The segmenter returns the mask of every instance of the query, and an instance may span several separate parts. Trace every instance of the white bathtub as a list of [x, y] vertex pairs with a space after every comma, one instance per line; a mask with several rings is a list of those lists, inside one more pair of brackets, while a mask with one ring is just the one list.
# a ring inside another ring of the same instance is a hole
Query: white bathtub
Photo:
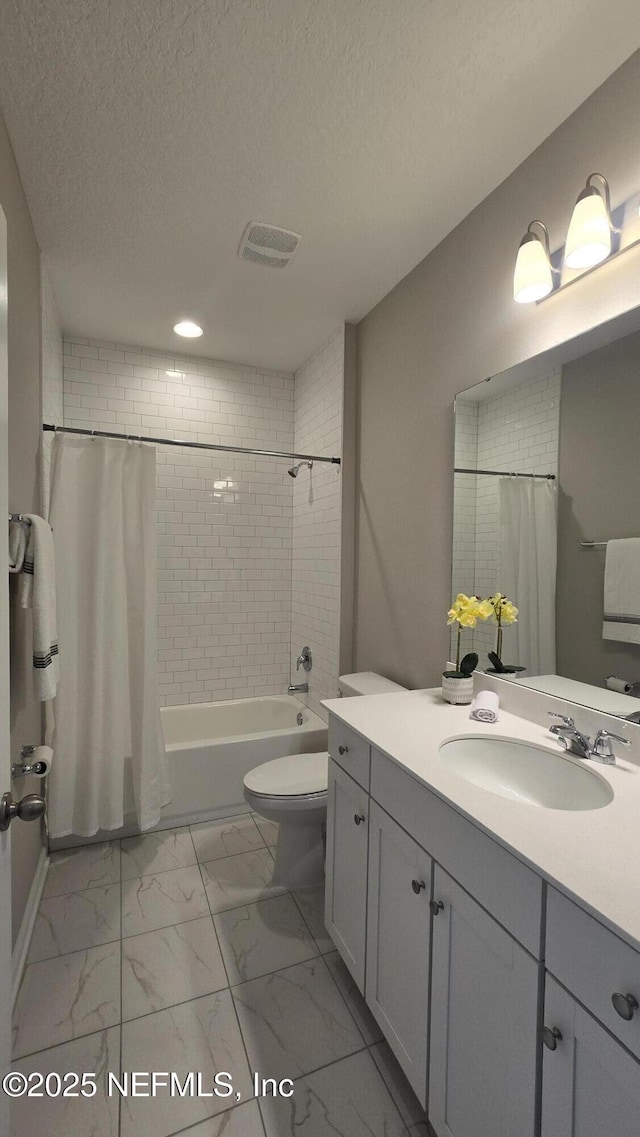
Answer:
[[[160, 713], [167, 754], [171, 801], [162, 811], [160, 820], [155, 829], [160, 830], [249, 811], [243, 793], [243, 778], [256, 765], [284, 755], [327, 750], [327, 724], [291, 695], [250, 698], [213, 703], [162, 708]], [[129, 836], [139, 833], [132, 807], [128, 806], [123, 827], [115, 831], [101, 831], [91, 838], [71, 836], [49, 841], [52, 850]], [[131, 785], [127, 784], [124, 801], [133, 802]], [[297, 723], [297, 715], [302, 715], [302, 724]]]
[[163, 810], [159, 828], [230, 815], [248, 810], [243, 793], [243, 778], [256, 765], [284, 755], [327, 750], [327, 726], [321, 719], [291, 695], [250, 698], [223, 702], [161, 708], [161, 718], [167, 754], [172, 800]]

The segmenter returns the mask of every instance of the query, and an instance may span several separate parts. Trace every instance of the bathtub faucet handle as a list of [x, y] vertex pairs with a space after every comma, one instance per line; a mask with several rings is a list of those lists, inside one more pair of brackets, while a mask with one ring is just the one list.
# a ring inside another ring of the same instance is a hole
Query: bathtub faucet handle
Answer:
[[310, 671], [312, 667], [312, 656], [310, 646], [303, 646], [301, 653], [298, 657], [296, 663], [296, 670], [299, 670], [301, 664], [306, 672]]

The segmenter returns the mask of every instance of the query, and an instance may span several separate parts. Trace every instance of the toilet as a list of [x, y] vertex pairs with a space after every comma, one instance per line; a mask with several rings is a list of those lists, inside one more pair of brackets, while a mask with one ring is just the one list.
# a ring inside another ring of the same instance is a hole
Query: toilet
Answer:
[[[292, 889], [318, 887], [324, 881], [324, 830], [326, 819], [328, 775], [328, 751], [284, 756], [255, 767], [244, 777], [244, 796], [251, 809], [261, 816], [279, 824], [279, 831], [273, 881]], [[399, 692], [407, 689], [373, 672], [360, 672], [339, 677], [338, 690], [343, 697]]]

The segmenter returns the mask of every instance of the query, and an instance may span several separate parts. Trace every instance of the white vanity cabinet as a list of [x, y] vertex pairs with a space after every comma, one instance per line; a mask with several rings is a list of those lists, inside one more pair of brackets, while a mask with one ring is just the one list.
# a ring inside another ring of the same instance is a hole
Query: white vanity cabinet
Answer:
[[329, 760], [328, 790], [327, 839], [326, 846], [325, 925], [360, 990], [364, 995], [367, 907], [367, 869], [369, 813], [369, 796], [335, 761]]
[[369, 822], [368, 915], [366, 980], [366, 1000], [421, 1104], [426, 1107], [429, 978], [430, 974], [430, 909], [432, 878], [432, 859], [376, 802], [371, 801]]
[[434, 873], [429, 1119], [439, 1137], [490, 1137], [500, 1134], [516, 1137], [534, 1137], [536, 1117], [536, 1088], [539, 963], [441, 868], [437, 865]]
[[637, 1137], [640, 1130], [640, 1065], [614, 1037], [570, 994], [548, 974], [546, 981], [545, 1008], [545, 1040], [542, 1083], [542, 1114], [541, 1137]]

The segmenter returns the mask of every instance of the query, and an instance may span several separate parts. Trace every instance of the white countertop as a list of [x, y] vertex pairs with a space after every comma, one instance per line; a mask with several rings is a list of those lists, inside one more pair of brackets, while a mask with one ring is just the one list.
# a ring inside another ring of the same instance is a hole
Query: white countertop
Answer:
[[444, 767], [437, 751], [445, 740], [463, 735], [498, 736], [534, 743], [554, 752], [559, 748], [547, 728], [501, 709], [498, 723], [486, 724], [469, 719], [470, 706], [447, 705], [437, 689], [327, 700], [323, 705], [420, 782], [504, 846], [554, 886], [587, 909], [640, 951], [640, 765], [618, 757], [614, 766], [593, 763], [592, 770], [611, 785], [615, 794], [611, 803], [599, 809], [579, 811], [550, 809], [508, 799], [473, 785]]

